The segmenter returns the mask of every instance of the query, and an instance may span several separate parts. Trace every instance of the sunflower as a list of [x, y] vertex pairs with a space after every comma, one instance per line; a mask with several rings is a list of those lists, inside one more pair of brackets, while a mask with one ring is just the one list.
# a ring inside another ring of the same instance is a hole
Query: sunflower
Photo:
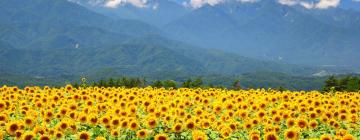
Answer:
[[344, 140], [356, 140], [356, 139], [353, 135], [349, 134], [347, 134], [341, 139]]
[[51, 140], [51, 138], [49, 136], [45, 135], [41, 135], [39, 139], [40, 140]]
[[321, 135], [320, 140], [332, 140], [331, 136], [327, 135]]
[[194, 131], [193, 130], [192, 135], [193, 140], [207, 140], [207, 137], [205, 133], [201, 131], [200, 131], [196, 130], [198, 131]]
[[65, 121], [61, 121], [58, 125], [58, 129], [62, 131], [65, 131], [68, 127], [69, 129], [69, 122]]
[[317, 121], [313, 120], [309, 122], [309, 126], [313, 129], [315, 129], [318, 125]]
[[34, 132], [26, 132], [22, 137], [23, 140], [32, 140], [35, 136]]
[[0, 111], [1, 111], [5, 110], [6, 106], [6, 103], [1, 101], [0, 102]]
[[291, 118], [287, 120], [286, 123], [286, 124], [288, 128], [295, 126], [296, 121], [293, 119]]
[[61, 139], [62, 138], [64, 134], [62, 132], [58, 131], [56, 131], [55, 134], [54, 134], [57, 139]]
[[157, 124], [156, 118], [152, 117], [151, 117], [147, 119], [147, 126], [150, 128], [154, 128], [158, 125]]
[[[114, 117], [111, 121], [111, 127], [116, 128], [120, 125], [120, 124], [120, 121], [118, 117]], [[121, 123], [125, 123], [123, 122], [122, 122]], [[124, 124], [122, 124], [122, 125], [123, 125]]]
[[136, 121], [132, 121], [131, 123], [130, 121], [130, 126], [129, 126], [131, 130], [135, 131], [136, 130], [137, 130], [139, 126], [137, 122]]
[[126, 120], [123, 120], [120, 124], [121, 128], [125, 129], [128, 128], [129, 123], [128, 120], [124, 119]]
[[30, 127], [32, 127], [34, 124], [34, 120], [36, 120], [31, 117], [25, 117], [24, 120], [25, 126]]
[[250, 140], [260, 140], [261, 139], [260, 134], [251, 134], [250, 136]]
[[106, 115], [101, 118], [100, 119], [101, 124], [105, 125], [109, 124], [110, 120], [110, 117]]
[[91, 137], [89, 132], [85, 131], [81, 131], [83, 132], [78, 133], [78, 138], [81, 140], [90, 140], [90, 136]]
[[137, 138], [146, 138], [148, 134], [147, 130], [145, 129], [140, 129], [142, 130], [138, 130], [136, 133]]
[[7, 115], [3, 114], [1, 114], [0, 117], [0, 122], [6, 122], [8, 118], [7, 119]]
[[218, 104], [216, 104], [215, 106], [214, 104], [213, 111], [214, 112], [216, 113], [214, 114], [220, 114], [220, 113], [222, 110], [222, 106]]
[[181, 123], [175, 123], [177, 124], [173, 125], [172, 130], [177, 133], [182, 132], [183, 128]]
[[82, 113], [78, 116], [78, 121], [80, 121], [82, 123], [86, 123], [88, 120], [87, 115]]
[[11, 135], [15, 135], [16, 131], [20, 129], [20, 126], [18, 122], [10, 122], [9, 124], [8, 122], [6, 129], [7, 133]]
[[299, 136], [299, 132], [297, 130], [293, 129], [289, 129], [285, 131], [284, 136], [286, 140], [297, 140]]
[[279, 140], [278, 136], [273, 132], [269, 132], [265, 134], [264, 139], [267, 140]]
[[307, 122], [305, 119], [299, 119], [297, 122], [297, 126], [300, 128], [306, 128], [308, 123]]
[[280, 123], [282, 117], [280, 115], [276, 115], [273, 117], [273, 121], [276, 123]]
[[169, 140], [169, 139], [167, 135], [168, 134], [157, 134], [156, 136], [155, 134], [154, 140]]
[[97, 124], [98, 120], [97, 116], [95, 115], [90, 115], [88, 121], [91, 122], [89, 123], [94, 125]]
[[190, 119], [188, 120], [187, 120], [185, 125], [186, 127], [186, 128], [191, 130], [196, 128], [196, 125], [194, 121]]
[[111, 136], [116, 137], [120, 136], [120, 134], [118, 130], [115, 129], [111, 131]]

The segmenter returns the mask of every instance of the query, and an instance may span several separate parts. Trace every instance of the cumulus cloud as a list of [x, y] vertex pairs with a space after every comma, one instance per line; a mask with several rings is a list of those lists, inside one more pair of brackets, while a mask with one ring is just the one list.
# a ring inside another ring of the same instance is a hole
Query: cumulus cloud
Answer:
[[337, 7], [340, 3], [340, 0], [320, 0], [316, 5], [315, 3], [315, 8], [321, 9], [325, 9], [333, 7]]

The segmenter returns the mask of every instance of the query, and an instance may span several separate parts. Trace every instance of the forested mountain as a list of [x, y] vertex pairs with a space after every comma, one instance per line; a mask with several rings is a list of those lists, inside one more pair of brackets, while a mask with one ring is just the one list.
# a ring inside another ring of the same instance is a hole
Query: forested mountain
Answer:
[[6, 29], [0, 31], [1, 36], [0, 65], [2, 71], [11, 73], [38, 76], [83, 75], [91, 74], [106, 69], [111, 69], [118, 73], [132, 75], [148, 75], [165, 72], [181, 73], [189, 75], [207, 74], [239, 74], [248, 72], [265, 70], [269, 71], [280, 72], [297, 75], [311, 75], [322, 70], [319, 68], [315, 68], [284, 64], [265, 61], [261, 61], [215, 50], [203, 49], [194, 46], [169, 39], [163, 36], [167, 35], [157, 28], [142, 22], [134, 20], [120, 19], [113, 19], [91, 11], [79, 5], [63, 0], [31, 0], [23, 2], [19, 6], [20, 0], [2, 0], [1, 5], [0, 13], [3, 13], [1, 20], [1, 28]]
[[351, 10], [335, 9], [317, 10], [319, 9], [306, 9], [302, 7], [292, 7], [269, 0], [255, 3], [249, 3], [229, 2], [213, 6], [207, 5], [200, 8], [170, 23], [166, 26], [166, 30], [173, 35], [174, 38], [200, 46], [207, 48], [214, 48], [237, 53], [241, 55], [262, 59], [298, 64], [313, 65], [313, 66], [328, 65], [342, 67], [354, 68], [358, 69], [360, 64], [352, 60], [359, 59], [360, 55], [355, 52], [359, 52], [360, 30], [359, 13]]

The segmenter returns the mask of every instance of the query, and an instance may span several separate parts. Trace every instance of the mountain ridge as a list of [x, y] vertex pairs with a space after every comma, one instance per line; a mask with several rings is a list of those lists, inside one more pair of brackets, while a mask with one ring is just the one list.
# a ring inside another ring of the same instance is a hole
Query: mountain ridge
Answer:
[[[0, 57], [0, 65], [3, 72], [14, 72], [19, 74], [41, 76], [78, 75], [84, 75], [93, 73], [107, 69], [112, 69], [116, 72], [128, 75], [142, 75], [165, 72], [182, 73], [193, 75], [212, 73], [221, 74], [239, 74], [253, 71], [268, 70], [272, 71], [298, 75], [310, 75], [323, 69], [319, 68], [305, 67], [293, 65], [282, 64], [266, 61], [261, 61], [228, 53], [224, 53], [218, 50], [214, 51], [198, 48], [188, 44], [179, 42], [163, 37], [163, 32], [157, 28], [142, 22], [134, 20], [116, 20], [91, 11], [76, 4], [65, 1], [54, 3], [49, 0], [41, 0], [27, 1], [26, 5], [16, 5], [19, 0], [5, 0], [1, 3], [6, 3], [7, 8], [0, 9], [0, 12], [11, 13], [10, 15], [17, 15], [25, 13], [40, 20], [34, 21], [28, 21], [26, 16], [19, 18], [16, 16], [3, 17], [0, 26], [10, 31], [0, 30], [2, 43], [4, 47], [0, 47], [2, 54]], [[36, 11], [39, 7], [48, 5], [47, 13]], [[67, 6], [72, 9], [66, 12], [58, 10]], [[70, 17], [61, 19], [59, 17], [69, 16]], [[33, 13], [28, 13], [30, 8]], [[22, 36], [15, 38], [12, 36]]]

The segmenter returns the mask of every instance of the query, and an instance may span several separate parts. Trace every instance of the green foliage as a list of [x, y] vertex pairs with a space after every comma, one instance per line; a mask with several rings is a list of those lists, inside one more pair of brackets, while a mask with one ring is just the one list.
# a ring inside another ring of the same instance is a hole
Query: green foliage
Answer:
[[[98, 87], [124, 87], [128, 88], [139, 87], [143, 87], [145, 84], [146, 80], [145, 79], [137, 78], [127, 77], [124, 77], [116, 79], [112, 78], [106, 79], [101, 79], [98, 81], [94, 81], [91, 86]], [[80, 84], [76, 83], [71, 84], [75, 87], [79, 87]], [[83, 83], [80, 85], [84, 85]]]
[[163, 87], [163, 82], [159, 80], [155, 80], [152, 84], [151, 86], [154, 87], [159, 88]]
[[175, 81], [171, 80], [167, 80], [163, 82], [165, 84], [163, 84], [165, 88], [173, 88], [173, 89], [177, 88], [177, 85]]
[[360, 90], [360, 79], [359, 77], [351, 76], [347, 76], [340, 78], [337, 79], [335, 76], [330, 76], [325, 82], [325, 84], [323, 88], [323, 91], [327, 92], [334, 91], [346, 91], [355, 92]]
[[240, 90], [241, 88], [240, 80], [238, 79], [237, 79], [233, 82], [232, 86], [234, 90]]
[[[84, 87], [90, 86], [107, 87], [112, 84], [116, 87], [137, 87], [135, 86], [143, 87], [147, 86], [158, 87], [165, 87], [164, 82], [170, 79], [174, 81], [178, 87], [186, 87], [191, 88], [200, 83], [202, 83], [201, 88], [208, 88], [212, 87], [217, 88], [223, 88], [234, 89], [234, 81], [241, 80], [241, 89], [258, 88], [271, 88], [275, 89], [281, 87], [290, 90], [321, 90], [325, 83], [326, 77], [304, 77], [292, 76], [281, 73], [261, 72], [250, 73], [239, 75], [202, 75], [200, 79], [199, 76], [193, 76], [185, 74], [173, 73], [167, 73], [151, 75], [146, 75], [147, 79], [143, 78], [129, 78], [132, 77], [137, 77], [129, 75], [125, 77], [118, 74], [107, 71], [108, 75], [98, 74], [93, 75], [71, 76], [43, 77], [35, 77], [23, 75], [5, 74], [0, 74], [0, 85], [17, 86], [21, 87], [28, 86], [46, 86], [59, 87], [69, 83], [75, 84], [76, 82], [79, 86]], [[354, 90], [356, 89], [357, 81], [351, 78], [348, 83], [348, 88]], [[86, 77], [86, 81], [83, 81], [78, 77]], [[152, 81], [154, 82], [147, 82], [147, 80]], [[194, 84], [196, 80], [198, 84]], [[175, 87], [173, 86], [167, 86], [168, 87]]]
[[193, 80], [189, 79], [187, 80], [182, 83], [182, 87], [186, 88], [190, 88], [191, 86], [192, 81]]

